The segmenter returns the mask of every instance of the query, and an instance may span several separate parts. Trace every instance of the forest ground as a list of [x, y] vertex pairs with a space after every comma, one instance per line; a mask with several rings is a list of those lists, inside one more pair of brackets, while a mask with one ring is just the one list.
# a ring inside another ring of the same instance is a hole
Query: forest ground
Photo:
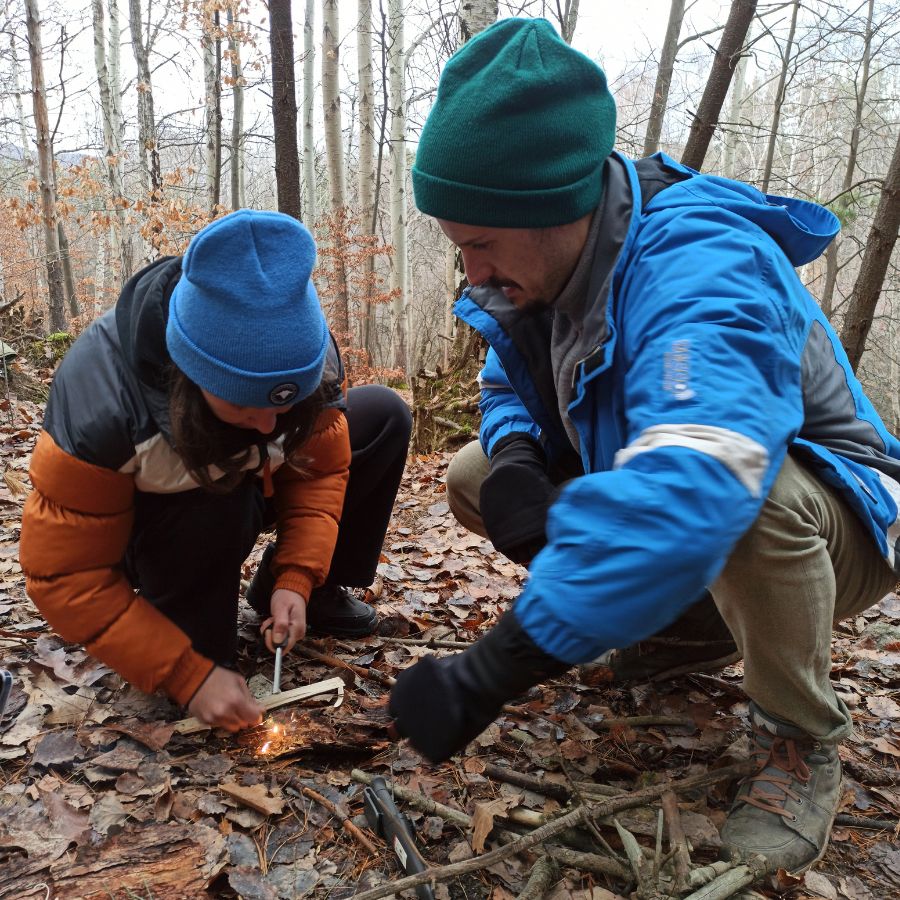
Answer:
[[[236, 736], [206, 731], [181, 735], [174, 724], [187, 714], [160, 696], [145, 695], [50, 631], [27, 597], [18, 560], [18, 538], [29, 460], [42, 416], [40, 404], [7, 395], [0, 403], [0, 664], [16, 678], [0, 732], [0, 898], [195, 898], [344, 898], [402, 878], [396, 854], [368, 829], [362, 815], [363, 777], [380, 774], [397, 787], [398, 806], [411, 817], [421, 851], [433, 866], [456, 864], [471, 871], [435, 885], [437, 900], [520, 896], [534, 868], [531, 897], [586, 900], [670, 896], [675, 861], [699, 868], [717, 859], [718, 833], [734, 789], [734, 779], [685, 790], [677, 782], [741, 760], [746, 754], [747, 701], [742, 692], [740, 663], [716, 674], [618, 686], [572, 674], [535, 689], [450, 763], [434, 767], [385, 732], [388, 679], [426, 653], [453, 653], [491, 625], [519, 592], [526, 573], [495, 552], [489, 542], [460, 528], [446, 506], [444, 479], [449, 453], [409, 458], [374, 589], [366, 594], [384, 616], [380, 635], [358, 641], [309, 642], [285, 659], [283, 690], [340, 675], [346, 685], [339, 707], [331, 695], [273, 711], [262, 727]], [[856, 717], [857, 735], [841, 747], [844, 773], [842, 809], [827, 854], [805, 880], [780, 879], [788, 897], [869, 900], [900, 896], [900, 702], [900, 598], [894, 593], [835, 632], [832, 681]], [[597, 823], [565, 831], [529, 850], [479, 866], [479, 856], [564, 813], [672, 780], [658, 851], [659, 801], [650, 800]], [[271, 692], [272, 656], [259, 647], [255, 614], [241, 603], [241, 668], [261, 698]], [[510, 783], [510, 771], [534, 778], [531, 788]], [[245, 567], [248, 579], [265, 543], [261, 542]], [[767, 884], [755, 894], [705, 894], [709, 896], [772, 896]], [[642, 873], [635, 879], [627, 849]]]

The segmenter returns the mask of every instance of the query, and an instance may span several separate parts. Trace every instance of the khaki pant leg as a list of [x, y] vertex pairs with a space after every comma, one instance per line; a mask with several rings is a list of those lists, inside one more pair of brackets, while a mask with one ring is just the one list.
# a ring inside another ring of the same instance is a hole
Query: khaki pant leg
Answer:
[[448, 504], [456, 519], [467, 529], [483, 536], [487, 537], [480, 513], [480, 492], [481, 484], [490, 471], [490, 463], [482, 449], [478, 440], [466, 444], [453, 458], [447, 470], [446, 483]]
[[830, 682], [832, 622], [867, 609], [892, 589], [897, 577], [882, 558], [871, 534], [841, 497], [800, 462], [788, 457], [756, 522], [736, 546], [717, 582], [709, 589], [745, 657], [745, 689], [749, 697], [770, 714], [790, 722], [817, 738], [835, 740], [849, 735], [852, 719], [844, 703], [836, 696]]

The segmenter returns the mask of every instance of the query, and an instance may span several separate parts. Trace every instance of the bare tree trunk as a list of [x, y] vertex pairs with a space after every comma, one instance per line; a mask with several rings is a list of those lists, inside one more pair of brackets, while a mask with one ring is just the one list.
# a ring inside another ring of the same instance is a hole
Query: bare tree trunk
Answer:
[[208, 207], [212, 215], [221, 201], [221, 170], [222, 156], [221, 125], [222, 121], [221, 100], [221, 36], [218, 10], [214, 10], [212, 21], [204, 14], [202, 22], [202, 36], [201, 40], [205, 87], [206, 127], [207, 131], [206, 142], [207, 193]]
[[271, 53], [272, 59], [273, 113], [277, 202], [278, 210], [302, 220], [297, 139], [297, 112], [295, 86], [291, 5], [291, 0], [270, 0], [269, 8]]
[[304, 21], [303, 110], [303, 167], [305, 187], [305, 198], [308, 224], [313, 227], [318, 219], [315, 174], [314, 105], [315, 86], [314, 75], [315, 48], [314, 33], [314, 0], [306, 0]]
[[848, 307], [840, 337], [855, 372], [863, 353], [894, 246], [900, 231], [900, 133], [898, 137], [889, 168], [883, 183], [880, 201], [865, 246], [865, 250], [857, 279], [848, 303]]
[[149, 46], [144, 40], [140, 0], [129, 0], [129, 19], [133, 49], [138, 73], [137, 90], [140, 154], [141, 162], [140, 166], [142, 189], [157, 200], [161, 187], [161, 171], [155, 119], [151, 72], [149, 62]]
[[700, 169], [717, 125], [718, 119], [742, 48], [757, 7], [757, 0], [732, 0], [731, 8], [703, 95], [695, 115], [681, 161], [685, 165], [695, 169]]
[[[560, 29], [562, 38], [569, 44], [571, 44], [577, 23], [579, 7], [579, 0], [565, 0], [565, 5], [564, 9], [560, 10], [559, 5], [559, 0], [557, 0], [557, 8], [560, 18]], [[496, 9], [494, 17], [492, 21], [496, 21]]]
[[724, 137], [725, 146], [723, 164], [723, 174], [727, 177], [731, 178], [735, 177], [735, 164], [738, 142], [738, 124], [741, 120], [744, 103], [745, 82], [748, 56], [742, 55], [737, 64], [735, 74], [731, 88], [732, 94], [728, 117], [729, 123], [729, 128]]
[[117, 106], [114, 99], [106, 53], [106, 30], [104, 22], [104, 0], [91, 0], [93, 23], [94, 57], [100, 100], [107, 178], [109, 183], [114, 214], [110, 231], [111, 254], [120, 265], [123, 278], [128, 272], [125, 249], [125, 216], [121, 201], [124, 195], [122, 172], [121, 122], [117, 115]]
[[392, 163], [390, 193], [391, 239], [393, 247], [390, 287], [396, 294], [392, 301], [392, 354], [394, 366], [408, 372], [407, 333], [407, 288], [408, 274], [407, 251], [406, 176], [405, 57], [404, 12], [402, 0], [389, 0], [389, 74], [391, 121], [390, 138]]
[[[359, 85], [359, 198], [362, 234], [373, 243], [375, 238], [376, 215], [374, 198], [375, 188], [375, 114], [372, 45], [372, 0], [358, 0], [357, 51], [357, 62]], [[363, 272], [364, 296], [360, 299], [363, 304], [361, 323], [361, 345], [372, 359], [372, 341], [375, 325], [375, 305], [372, 301], [375, 285], [375, 256], [373, 252], [365, 260]]]
[[57, 233], [63, 276], [64, 293], [71, 319], [77, 317], [80, 312], [76, 291], [74, 276], [69, 251], [69, 243], [62, 220], [57, 217]]
[[[842, 186], [841, 206], [849, 205], [853, 197], [848, 195], [854, 182], [858, 150], [869, 80], [873, 31], [874, 0], [869, 0], [860, 77], [859, 81], [855, 83], [856, 99], [854, 118], [850, 136], [847, 160]], [[838, 272], [838, 259], [840, 238], [830, 244], [825, 254], [826, 268], [825, 282], [821, 299], [821, 306], [825, 315], [830, 318], [833, 314], [834, 298]]]
[[229, 45], [233, 101], [233, 110], [231, 134], [230, 195], [230, 204], [233, 211], [244, 206], [244, 167], [243, 134], [244, 85], [239, 42], [237, 38], [233, 9], [230, 5], [227, 11], [227, 23], [229, 34]]
[[52, 333], [66, 331], [65, 303], [57, 224], [55, 185], [53, 171], [53, 151], [51, 143], [43, 71], [40, 21], [37, 0], [25, 0], [25, 7], [32, 80], [32, 95], [37, 138], [39, 181], [42, 207], [46, 257], [50, 327]]
[[[461, 0], [459, 12], [461, 43], [466, 42], [496, 21], [498, 13], [498, 0]], [[577, 0], [575, 6], [575, 17], [577, 20]]]
[[680, 33], [684, 16], [685, 0], [671, 0], [670, 10], [667, 28], [661, 53], [644, 143], [643, 156], [650, 156], [658, 151], [660, 138], [673, 74]]
[[324, 112], [324, 125], [330, 201], [332, 259], [332, 306], [333, 326], [339, 341], [346, 346], [351, 344], [349, 321], [349, 294], [347, 282], [345, 256], [346, 200], [339, 79], [338, 6], [337, 0], [323, 0], [322, 89]]
[[[122, 114], [121, 62], [121, 33], [118, 0], [106, 0], [109, 24], [107, 37], [106, 56], [106, 65], [112, 129], [117, 135], [123, 135]], [[131, 276], [134, 267], [133, 252], [134, 240], [128, 232], [124, 207], [120, 204], [116, 204], [116, 217], [120, 232], [120, 270], [118, 274], [123, 282]], [[119, 177], [118, 182], [121, 188], [120, 196], [125, 197], [123, 163], [120, 156], [118, 166]], [[125, 154], [119, 138], [120, 153]]]
[[787, 40], [782, 57], [782, 65], [774, 100], [774, 106], [765, 162], [764, 164], [761, 190], [764, 194], [768, 193], [775, 151], [779, 133], [781, 114], [785, 99], [787, 77], [792, 54], [797, 21], [800, 5], [800, 0], [794, 0], [790, 25]]

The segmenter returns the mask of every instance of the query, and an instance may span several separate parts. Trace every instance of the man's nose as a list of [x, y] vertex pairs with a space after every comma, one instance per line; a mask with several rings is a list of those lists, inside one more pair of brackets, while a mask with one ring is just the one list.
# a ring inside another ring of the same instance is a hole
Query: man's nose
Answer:
[[493, 274], [493, 268], [487, 260], [475, 253], [464, 250], [462, 252], [464, 268], [467, 280], [471, 286], [477, 286], [483, 284], [489, 280]]

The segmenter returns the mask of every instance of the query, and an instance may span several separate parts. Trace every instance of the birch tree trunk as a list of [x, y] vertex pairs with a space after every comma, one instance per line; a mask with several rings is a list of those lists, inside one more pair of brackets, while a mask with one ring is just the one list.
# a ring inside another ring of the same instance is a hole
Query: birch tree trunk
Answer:
[[[357, 62], [359, 86], [359, 199], [362, 233], [368, 244], [374, 244], [376, 220], [375, 201], [375, 114], [372, 45], [372, 0], [358, 0], [357, 51]], [[365, 260], [363, 272], [364, 295], [361, 299], [363, 304], [361, 321], [362, 329], [360, 344], [372, 359], [376, 307], [372, 301], [375, 285], [375, 256], [373, 252]]]
[[273, 112], [277, 204], [280, 212], [302, 219], [297, 138], [297, 113], [294, 68], [291, 0], [269, 0], [270, 38], [272, 62]]
[[897, 141], [889, 168], [883, 183], [880, 201], [865, 246], [865, 250], [857, 279], [848, 302], [848, 307], [840, 337], [855, 372], [858, 367], [871, 326], [890, 260], [900, 229], [900, 132]]
[[306, 0], [304, 20], [303, 108], [303, 165], [307, 219], [311, 229], [318, 219], [315, 174], [314, 102], [315, 90], [314, 70], [315, 52], [314, 29], [314, 0]]
[[201, 40], [205, 87], [206, 126], [207, 133], [206, 140], [207, 198], [211, 216], [221, 201], [221, 168], [222, 156], [221, 125], [222, 121], [221, 102], [221, 35], [219, 25], [219, 11], [215, 9], [212, 20], [204, 14], [202, 24], [202, 36]]
[[[461, 0], [459, 12], [461, 44], [466, 42], [496, 21], [498, 13], [498, 0]], [[577, 18], [578, 0], [575, 0], [575, 17]], [[570, 3], [568, 1], [565, 8], [569, 9]], [[571, 40], [563, 35], [566, 40]]]
[[684, 165], [700, 170], [717, 125], [719, 116], [738, 60], [757, 7], [757, 0], [732, 0], [731, 8], [703, 95], [695, 115], [681, 160]]
[[685, 0], [671, 0], [669, 17], [658, 69], [644, 143], [643, 156], [650, 156], [658, 151], [660, 138], [673, 74], [680, 33], [684, 16]]
[[[874, 0], [869, 0], [859, 81], [855, 84], [856, 90], [856, 100], [853, 124], [850, 135], [847, 162], [842, 183], [842, 204], [848, 204], [853, 200], [848, 195], [854, 182], [859, 144], [869, 81], [873, 32]], [[840, 242], [840, 237], [829, 245], [825, 253], [826, 271], [821, 301], [821, 307], [825, 315], [830, 319], [834, 311], [834, 296], [838, 272], [838, 258]]]
[[233, 211], [244, 207], [244, 167], [243, 134], [244, 86], [240, 48], [234, 17], [234, 10], [229, 6], [226, 13], [229, 36], [229, 50], [232, 82], [233, 110], [231, 133], [230, 194], [230, 204]]
[[25, 0], [25, 7], [32, 81], [32, 92], [38, 161], [39, 185], [43, 218], [43, 227], [46, 258], [50, 328], [51, 332], [61, 332], [66, 330], [66, 322], [62, 267], [58, 237], [55, 186], [53, 171], [53, 152], [51, 143], [42, 63], [43, 59], [39, 13], [36, 0]]
[[[560, 29], [562, 38], [566, 43], [571, 44], [576, 27], [579, 8], [579, 0], [566, 0], [565, 4], [561, 17]], [[496, 20], [496, 12], [492, 21]]]
[[407, 286], [408, 276], [406, 194], [405, 96], [404, 17], [403, 0], [389, 0], [388, 12], [389, 52], [389, 102], [391, 113], [390, 141], [392, 164], [390, 187], [391, 240], [393, 248], [390, 285], [391, 292], [397, 292], [392, 301], [392, 355], [394, 367], [408, 371], [407, 320]]
[[339, 79], [338, 0], [323, 0], [322, 89], [324, 112], [324, 126], [330, 202], [330, 239], [332, 255], [331, 278], [332, 310], [333, 326], [339, 343], [349, 347], [351, 340], [349, 321], [349, 295], [346, 271], [345, 233], [346, 227], [346, 200]]
[[[122, 114], [121, 62], [121, 32], [118, 0], [107, 0], [108, 27], [106, 57], [112, 130], [118, 135], [123, 135]], [[123, 198], [123, 203], [116, 205], [116, 218], [120, 229], [121, 259], [119, 276], [123, 282], [131, 276], [134, 266], [134, 240], [128, 231]], [[122, 187], [121, 197], [125, 196], [123, 165], [124, 152], [120, 138], [119, 181]]]
[[125, 252], [125, 218], [123, 206], [124, 190], [122, 172], [121, 122], [117, 115], [117, 107], [113, 94], [106, 52], [107, 41], [103, 0], [91, 0], [93, 24], [94, 58], [100, 101], [107, 177], [109, 184], [114, 214], [111, 218], [110, 239], [110, 253], [120, 267], [123, 278], [130, 273]]
[[774, 99], [774, 106], [763, 172], [761, 190], [764, 194], [768, 193], [777, 141], [779, 134], [781, 114], [785, 98], [787, 78], [793, 47], [797, 21], [800, 5], [800, 0], [794, 0], [788, 36], [782, 57], [782, 64]]
[[151, 72], [149, 62], [149, 48], [144, 39], [140, 0], [129, 0], [129, 19], [132, 46], [138, 72], [137, 93], [141, 185], [144, 193], [157, 200], [161, 185], [161, 172], [156, 129]]

